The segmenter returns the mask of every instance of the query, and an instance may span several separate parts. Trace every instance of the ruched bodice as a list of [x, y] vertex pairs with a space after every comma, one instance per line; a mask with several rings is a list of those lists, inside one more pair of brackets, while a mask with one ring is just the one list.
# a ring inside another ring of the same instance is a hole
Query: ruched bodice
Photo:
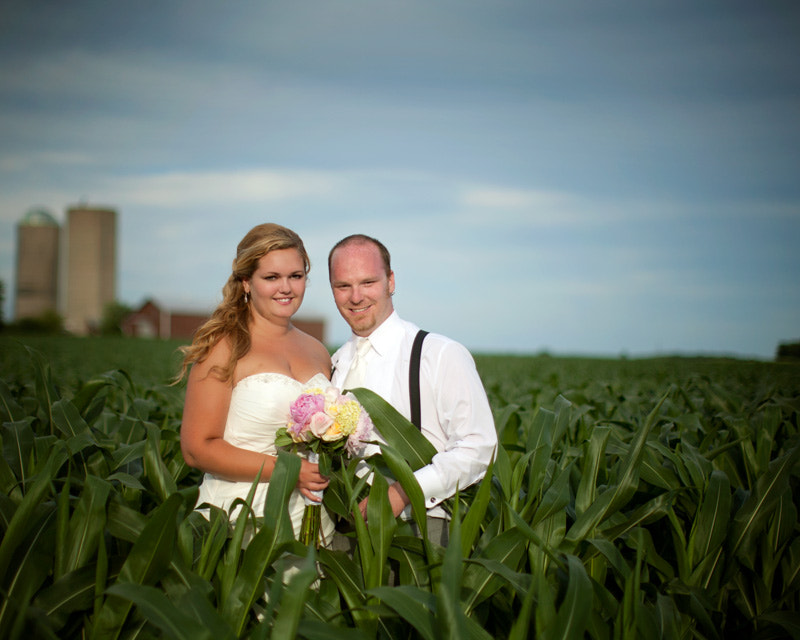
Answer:
[[[317, 374], [308, 381], [304, 383], [280, 373], [266, 372], [251, 375], [240, 380], [233, 388], [223, 437], [228, 442], [237, 447], [275, 456], [277, 452], [274, 441], [277, 431], [287, 424], [290, 405], [306, 387], [326, 387], [331, 384], [323, 374]], [[228, 511], [234, 500], [247, 497], [252, 483], [229, 481], [206, 473], [200, 486], [198, 506], [204, 503], [212, 504]], [[305, 504], [302, 496], [296, 488], [290, 496], [289, 511], [296, 535], [299, 530]], [[263, 482], [258, 485], [252, 506], [256, 517], [262, 517], [269, 483]], [[327, 542], [332, 538], [333, 524], [323, 508], [322, 513], [322, 531]], [[238, 510], [238, 506], [230, 518], [235, 519]]]

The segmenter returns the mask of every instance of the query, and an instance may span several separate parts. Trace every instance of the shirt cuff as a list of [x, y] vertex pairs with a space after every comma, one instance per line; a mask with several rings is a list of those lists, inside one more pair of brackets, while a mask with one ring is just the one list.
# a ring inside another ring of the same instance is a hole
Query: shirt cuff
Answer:
[[425, 509], [431, 509], [449, 497], [445, 486], [436, 468], [432, 465], [428, 465], [417, 470], [414, 474], [422, 490], [425, 501]]

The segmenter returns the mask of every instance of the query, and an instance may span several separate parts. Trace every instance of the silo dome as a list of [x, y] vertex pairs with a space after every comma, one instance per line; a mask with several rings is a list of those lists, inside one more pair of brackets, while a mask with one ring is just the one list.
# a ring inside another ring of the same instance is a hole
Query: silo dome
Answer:
[[25, 214], [20, 222], [20, 225], [29, 226], [59, 226], [53, 215], [43, 208], [32, 208]]

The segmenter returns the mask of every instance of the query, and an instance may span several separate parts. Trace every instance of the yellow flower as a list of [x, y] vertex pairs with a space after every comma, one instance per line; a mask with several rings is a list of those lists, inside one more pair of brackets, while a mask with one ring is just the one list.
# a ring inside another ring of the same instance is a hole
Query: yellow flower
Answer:
[[334, 415], [335, 421], [344, 436], [348, 436], [354, 432], [357, 428], [361, 410], [359, 404], [352, 400], [336, 406], [336, 414]]
[[334, 421], [332, 425], [327, 429], [325, 433], [320, 436], [321, 440], [329, 442], [335, 441], [341, 439], [343, 434], [340, 426], [338, 422]]

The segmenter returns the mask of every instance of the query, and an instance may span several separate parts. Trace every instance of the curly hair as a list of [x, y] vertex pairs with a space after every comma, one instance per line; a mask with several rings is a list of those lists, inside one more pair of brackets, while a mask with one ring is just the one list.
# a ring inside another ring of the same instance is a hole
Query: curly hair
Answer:
[[310, 271], [310, 261], [301, 238], [292, 230], [274, 223], [264, 223], [252, 228], [238, 244], [235, 258], [232, 264], [232, 272], [222, 290], [223, 299], [206, 322], [195, 332], [191, 345], [179, 349], [184, 355], [181, 370], [175, 381], [182, 380], [191, 365], [205, 360], [213, 348], [223, 339], [229, 339], [231, 346], [230, 359], [226, 366], [212, 368], [212, 373], [225, 382], [231, 381], [237, 361], [249, 352], [251, 344], [249, 327], [250, 315], [250, 304], [245, 301], [243, 281], [251, 278], [263, 256], [275, 250], [296, 249], [303, 260], [305, 273]]

